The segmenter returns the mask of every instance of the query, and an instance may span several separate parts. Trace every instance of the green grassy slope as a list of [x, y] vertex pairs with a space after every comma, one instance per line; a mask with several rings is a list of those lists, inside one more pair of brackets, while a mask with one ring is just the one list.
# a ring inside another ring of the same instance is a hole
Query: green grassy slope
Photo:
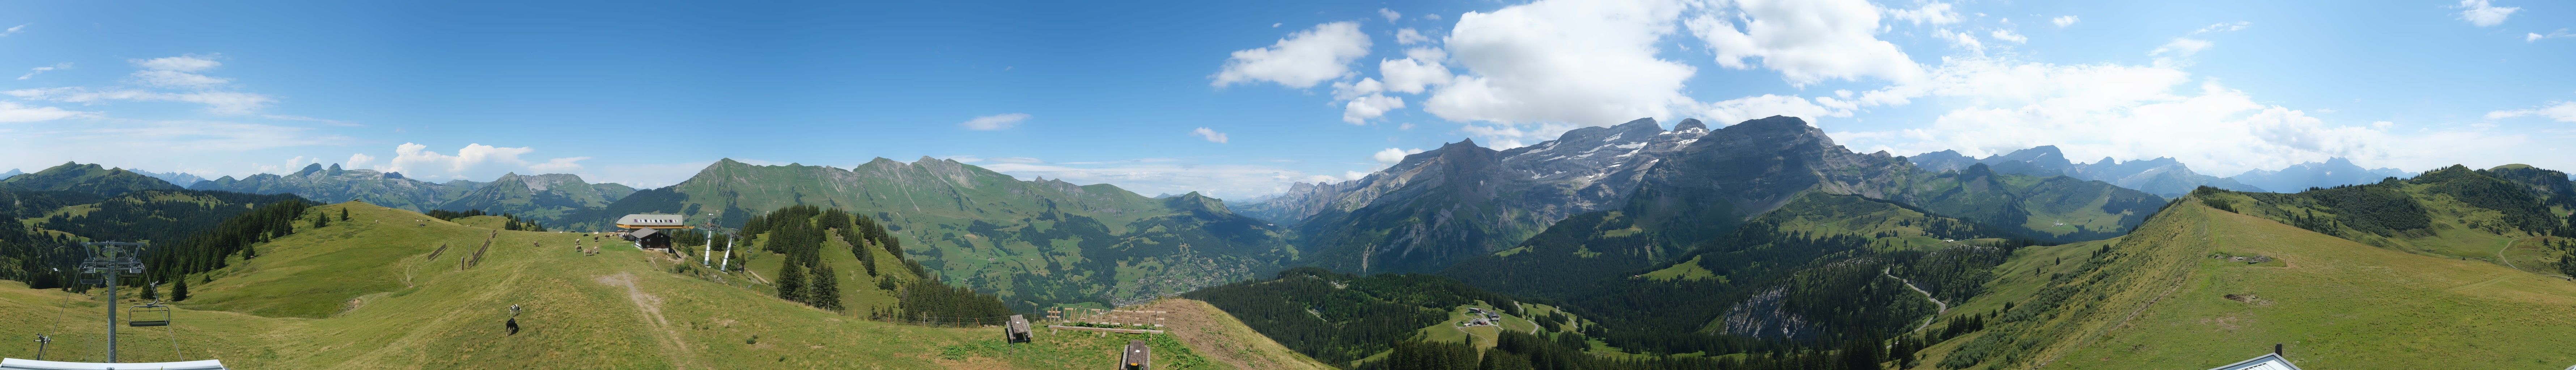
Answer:
[[[1038, 344], [998, 348], [999, 329], [907, 326], [861, 319], [861, 309], [838, 314], [772, 298], [766, 285], [743, 277], [672, 268], [696, 262], [626, 247], [612, 239], [597, 256], [575, 252], [573, 242], [597, 246], [585, 234], [494, 230], [450, 223], [410, 212], [354, 202], [314, 208], [330, 214], [349, 208], [354, 219], [315, 230], [303, 224], [297, 234], [259, 245], [262, 256], [213, 273], [213, 281], [191, 280], [194, 297], [178, 304], [173, 327], [120, 329], [124, 362], [216, 358], [241, 368], [872, 368], [899, 369], [972, 368], [1057, 369], [1106, 365], [1115, 347], [1132, 338], [1175, 344], [1169, 336], [1040, 335]], [[14, 283], [0, 283], [0, 336], [27, 337], [49, 332], [57, 337], [48, 359], [97, 361], [102, 357], [103, 312], [96, 300], [54, 290], [30, 290]], [[848, 299], [864, 301], [888, 296], [871, 284], [845, 280]], [[1157, 347], [1158, 358], [1178, 365], [1199, 357], [1187, 346]], [[525, 306], [517, 335], [506, 334], [502, 324], [512, 303]], [[856, 263], [846, 250], [824, 253], [832, 263]], [[492, 245], [472, 267], [463, 266], [488, 238]], [[33, 349], [12, 346], [5, 356], [29, 358]], [[172, 353], [171, 329], [177, 332], [180, 353]], [[840, 271], [865, 275], [855, 265]]]
[[[2171, 368], [2207, 368], [2269, 352], [2272, 343], [2286, 343], [2289, 358], [2307, 368], [2392, 369], [2467, 367], [2556, 368], [2576, 362], [2576, 283], [2483, 262], [2432, 257], [2365, 245], [2256, 217], [2205, 207], [2195, 198], [2166, 211], [2130, 235], [2114, 241], [2028, 249], [2003, 266], [1991, 293], [1957, 306], [1946, 317], [2004, 312], [1986, 330], [1940, 344], [1924, 352], [1925, 369], [1946, 362], [1971, 368], [2025, 368], [2126, 369], [2149, 363]], [[2221, 257], [2257, 255], [2277, 259], [2267, 263], [2249, 263]], [[1983, 361], [1948, 361], [1984, 352]]]
[[1218, 200], [1193, 193], [1162, 199], [1149, 198], [1106, 184], [1078, 186], [1058, 180], [1028, 181], [953, 161], [928, 158], [906, 164], [881, 158], [849, 169], [805, 165], [759, 166], [724, 159], [673, 187], [640, 191], [603, 208], [568, 218], [593, 221], [571, 224], [565, 229], [588, 230], [599, 228], [604, 220], [631, 213], [673, 213], [712, 218], [736, 226], [756, 212], [800, 204], [837, 208], [876, 218], [901, 240], [905, 251], [948, 281], [1003, 295], [1006, 301], [1024, 310], [1067, 303], [1133, 302], [1267, 273], [1299, 254], [1286, 232], [1266, 222], [1230, 213]]

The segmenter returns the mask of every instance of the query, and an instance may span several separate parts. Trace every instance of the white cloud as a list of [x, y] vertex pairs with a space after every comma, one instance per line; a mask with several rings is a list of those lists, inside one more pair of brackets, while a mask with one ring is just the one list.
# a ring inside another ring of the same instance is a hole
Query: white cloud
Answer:
[[371, 164], [376, 157], [361, 153], [351, 154], [346, 163], [348, 167], [361, 167]]
[[2051, 22], [2058, 27], [2062, 28], [2070, 26], [2078, 22], [2079, 21], [2079, 17], [2075, 15], [2066, 15], [2064, 16], [2056, 17], [2051, 19]]
[[85, 116], [96, 117], [96, 113], [60, 109], [56, 107], [28, 106], [13, 102], [0, 101], [0, 123], [15, 123], [38, 122]]
[[[251, 114], [272, 103], [276, 100], [266, 95], [244, 92], [211, 90], [228, 83], [229, 79], [194, 74], [222, 65], [210, 56], [185, 56], [128, 60], [141, 69], [130, 75], [141, 85], [160, 89], [64, 87], [38, 88], [0, 91], [1, 94], [27, 99], [89, 104], [101, 104], [113, 101], [159, 101], [195, 103], [205, 105], [208, 112], [223, 114]], [[69, 67], [67, 62], [56, 67]], [[34, 76], [32, 72], [21, 79]]]
[[972, 130], [987, 131], [1007, 129], [1015, 127], [1032, 116], [1024, 113], [1009, 113], [995, 115], [981, 116], [959, 123], [957, 126]]
[[2237, 21], [2235, 22], [2223, 22], [2210, 25], [2192, 32], [2194, 35], [2217, 32], [2229, 32], [2242, 30], [2251, 26], [2251, 22], [2247, 21]]
[[1952, 47], [1963, 50], [1967, 50], [1973, 54], [1983, 55], [1984, 49], [1981, 41], [1971, 34], [1963, 32], [1952, 32], [1945, 29], [1935, 31], [1935, 37], [1948, 42]]
[[1226, 134], [1218, 132], [1206, 127], [1198, 127], [1189, 134], [1198, 137], [1210, 142], [1219, 143], [1228, 143], [1228, 138]]
[[1680, 91], [1684, 83], [1696, 71], [1688, 65], [1658, 58], [1657, 40], [1673, 32], [1683, 6], [1663, 1], [1594, 1], [1544, 0], [1483, 13], [1463, 13], [1444, 42], [1454, 61], [1466, 69], [1448, 84], [1435, 89], [1423, 104], [1425, 111], [1447, 120], [1460, 122], [1483, 121], [1507, 124], [1576, 122], [1607, 125], [1640, 117], [1663, 116], [1676, 106], [1693, 102]]
[[1921, 74], [1921, 67], [1913, 62], [1894, 44], [1874, 38], [1879, 29], [1879, 9], [1863, 0], [1746, 0], [1736, 2], [1736, 8], [1697, 15], [1685, 24], [1715, 52], [1718, 65], [1744, 70], [1753, 66], [1745, 59], [1760, 58], [1762, 66], [1778, 71], [1793, 85], [1802, 86], [1831, 79], [1854, 80], [1870, 77], [1899, 82], [1912, 80]]
[[1388, 148], [1377, 152], [1370, 157], [1381, 164], [1395, 164], [1400, 162], [1408, 155], [1421, 153], [1425, 151], [1417, 148], [1413, 149]]
[[128, 61], [147, 70], [156, 70], [182, 72], [200, 72], [220, 66], [220, 62], [213, 60], [216, 55], [203, 56], [189, 55], [157, 58], [149, 59], [133, 59]]
[[2561, 28], [2549, 34], [2527, 33], [2526, 38], [2526, 42], [2534, 42], [2545, 39], [2554, 38], [2560, 38], [2576, 36], [2576, 34], [2570, 34], [2568, 29]]
[[1955, 23], [1963, 19], [1959, 14], [1952, 10], [1953, 5], [1948, 3], [1932, 2], [1915, 9], [1885, 9], [1890, 16], [1897, 19], [1911, 22], [1917, 25], [1928, 23], [1936, 25]]
[[1695, 113], [1705, 122], [1716, 125], [1730, 125], [1744, 121], [1778, 115], [1799, 117], [1815, 125], [1820, 117], [1849, 117], [1856, 106], [1851, 102], [1821, 96], [1812, 101], [1793, 96], [1766, 94], [1709, 103], [1699, 108]]
[[1267, 81], [1294, 88], [1305, 88], [1346, 75], [1351, 62], [1368, 53], [1371, 42], [1355, 22], [1332, 22], [1318, 25], [1312, 29], [1293, 33], [1269, 47], [1235, 51], [1219, 73], [1212, 75], [1211, 86], [1222, 87], [1238, 83]]
[[2485, 117], [2490, 120], [2534, 116], [2544, 117], [2561, 122], [2576, 122], [2576, 102], [2557, 102], [2556, 104], [2536, 108], [2516, 110], [2500, 110], [2487, 113]]
[[[1905, 154], [1953, 149], [1976, 157], [2040, 145], [2058, 145], [2071, 159], [2107, 158], [2140, 159], [2172, 156], [2203, 173], [2230, 174], [2258, 168], [2275, 168], [2334, 157], [2413, 168], [2476, 160], [2455, 147], [2481, 141], [2509, 147], [2525, 140], [2519, 136], [2488, 134], [2475, 129], [2402, 134], [2392, 133], [2393, 123], [2337, 124], [2296, 109], [2262, 103], [2242, 91], [2230, 89], [2213, 80], [2197, 79], [2174, 66], [2064, 65], [1979, 57], [1952, 57], [1920, 84], [1904, 84], [1862, 94], [1862, 104], [1903, 104], [1905, 98], [1935, 96], [1950, 104], [1929, 124], [1906, 129], [1837, 136], [1855, 148], [1877, 147]], [[2478, 148], [2482, 150], [2524, 150], [2509, 148]]]
[[577, 157], [555, 158], [542, 163], [532, 164], [527, 167], [532, 170], [538, 173], [570, 173], [580, 171], [583, 167], [576, 162], [593, 158], [585, 156], [582, 157]]
[[468, 144], [450, 155], [427, 150], [426, 144], [406, 143], [396, 146], [396, 156], [375, 169], [392, 172], [401, 172], [411, 177], [427, 179], [491, 179], [507, 171], [527, 174], [576, 172], [583, 168], [578, 162], [591, 157], [564, 157], [534, 163], [520, 157], [536, 151], [529, 147], [501, 147], [479, 144]]
[[1401, 15], [1400, 13], [1387, 8], [1382, 8], [1377, 10], [1378, 14], [1389, 22], [1394, 22], [1401, 19]]
[[1432, 86], [1447, 85], [1454, 77], [1444, 63], [1446, 56], [1444, 52], [1435, 48], [1416, 48], [1408, 51], [1408, 58], [1382, 60], [1379, 66], [1380, 75], [1384, 78], [1384, 88], [1388, 91], [1408, 93], [1422, 93]]
[[2211, 42], [2204, 40], [2188, 38], [2176, 38], [2171, 41], [2149, 52], [2149, 56], [2163, 56], [2169, 54], [2180, 57], [2189, 57], [2212, 46]]
[[2010, 30], [2006, 29], [1997, 29], [1990, 32], [1991, 37], [1999, 40], [2010, 41], [2016, 43], [2027, 43], [2027, 37], [2014, 33]]
[[1431, 39], [1425, 36], [1417, 30], [1412, 28], [1401, 28], [1396, 34], [1396, 38], [1400, 45], [1410, 45], [1424, 43], [1431, 41]]
[[62, 62], [48, 66], [33, 67], [26, 73], [16, 78], [18, 80], [26, 80], [44, 72], [60, 69], [66, 69], [72, 67], [72, 62]]
[[1377, 118], [1392, 110], [1403, 108], [1406, 104], [1399, 98], [1373, 94], [1353, 99], [1346, 104], [1342, 121], [1352, 124], [1365, 124], [1367, 120]]
[[2459, 14], [2460, 19], [2467, 21], [2475, 26], [2486, 27], [2498, 25], [2505, 21], [2509, 15], [2519, 10], [2519, 7], [2496, 7], [2491, 5], [2489, 0], [2462, 0], [2458, 7], [2463, 9]]
[[18, 33], [24, 29], [30, 24], [20, 24], [22, 25], [13, 26], [0, 31], [0, 37], [4, 37]]
[[81, 87], [56, 87], [0, 91], [0, 95], [8, 95], [20, 98], [75, 103], [95, 104], [121, 100], [130, 101], [163, 101], [186, 102], [204, 104], [209, 112], [225, 114], [246, 114], [262, 108], [275, 100], [264, 95], [229, 91], [205, 91], [176, 93], [127, 89], [96, 91]]
[[131, 74], [139, 81], [146, 85], [161, 87], [178, 88], [203, 88], [212, 87], [229, 83], [231, 79], [212, 77], [189, 73], [167, 70], [143, 70]]

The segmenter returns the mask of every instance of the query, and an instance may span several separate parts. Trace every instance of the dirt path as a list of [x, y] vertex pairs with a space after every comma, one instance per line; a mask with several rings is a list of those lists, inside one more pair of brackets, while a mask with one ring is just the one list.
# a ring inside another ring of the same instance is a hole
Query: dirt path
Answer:
[[598, 277], [597, 281], [603, 284], [627, 288], [628, 296], [648, 320], [662, 335], [662, 344], [665, 348], [665, 353], [669, 353], [674, 367], [685, 369], [693, 366], [695, 355], [689, 349], [685, 340], [674, 330], [659, 308], [659, 298], [641, 292], [634, 282], [635, 277], [630, 273], [620, 273], [616, 275]]
[[1946, 313], [1947, 308], [1946, 303], [1939, 300], [1927, 291], [1920, 288], [1908, 280], [1901, 277], [1893, 276], [1888, 269], [1883, 269], [1882, 274], [1889, 277], [1894, 278], [1905, 284], [1908, 288], [1922, 294], [1926, 299], [1935, 303], [1939, 308], [1935, 315], [1928, 318], [1916, 328], [1908, 332], [1918, 332], [1928, 327], [1929, 324], [1936, 320], [1940, 314]]
[[2521, 271], [2518, 267], [2514, 266], [2506, 254], [2506, 253], [2513, 245], [2521, 240], [2528, 239], [2531, 237], [2526, 237], [2505, 241], [2503, 246], [2495, 253], [2497, 260], [2503, 263], [2514, 270]]

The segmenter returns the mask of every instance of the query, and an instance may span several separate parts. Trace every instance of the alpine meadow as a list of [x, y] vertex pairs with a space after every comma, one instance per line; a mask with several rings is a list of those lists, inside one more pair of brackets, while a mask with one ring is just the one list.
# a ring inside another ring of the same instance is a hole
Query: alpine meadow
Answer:
[[0, 3], [0, 78], [0, 229], [0, 370], [194, 369], [2047, 370], [2576, 369], [2576, 174], [2576, 6], [2527, 0], [1982, 2], [1946, 0], [1451, 0], [1279, 2], [662, 2], [230, 3], [158, 1]]

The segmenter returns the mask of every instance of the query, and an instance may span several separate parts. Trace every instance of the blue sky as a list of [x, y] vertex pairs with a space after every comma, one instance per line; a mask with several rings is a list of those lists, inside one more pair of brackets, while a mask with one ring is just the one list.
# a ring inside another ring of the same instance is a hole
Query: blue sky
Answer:
[[1548, 0], [1533, 2], [1137, 2], [1133, 3], [965, 2], [698, 4], [475, 2], [401, 3], [363, 2], [8, 2], [0, 7], [0, 167], [32, 170], [68, 161], [215, 176], [287, 171], [312, 162], [401, 171], [416, 178], [488, 180], [504, 172], [580, 174], [591, 180], [650, 186], [675, 184], [717, 158], [849, 167], [874, 158], [950, 157], [1010, 174], [1116, 184], [1147, 195], [1198, 190], [1234, 200], [1277, 192], [1293, 181], [1335, 181], [1378, 169], [1404, 152], [1467, 139], [1498, 148], [1541, 142], [1571, 128], [1649, 117], [1727, 123], [1777, 114], [1806, 117], [1855, 150], [1909, 154], [1948, 149], [1979, 155], [2053, 143], [2076, 159], [2177, 157], [2201, 172], [2224, 176], [2341, 156], [2366, 166], [2419, 170], [2456, 163], [2480, 167], [2511, 163], [2576, 169], [2576, 45], [2576, 5], [2541, 1], [2285, 2], [2210, 1], [2064, 2]]

